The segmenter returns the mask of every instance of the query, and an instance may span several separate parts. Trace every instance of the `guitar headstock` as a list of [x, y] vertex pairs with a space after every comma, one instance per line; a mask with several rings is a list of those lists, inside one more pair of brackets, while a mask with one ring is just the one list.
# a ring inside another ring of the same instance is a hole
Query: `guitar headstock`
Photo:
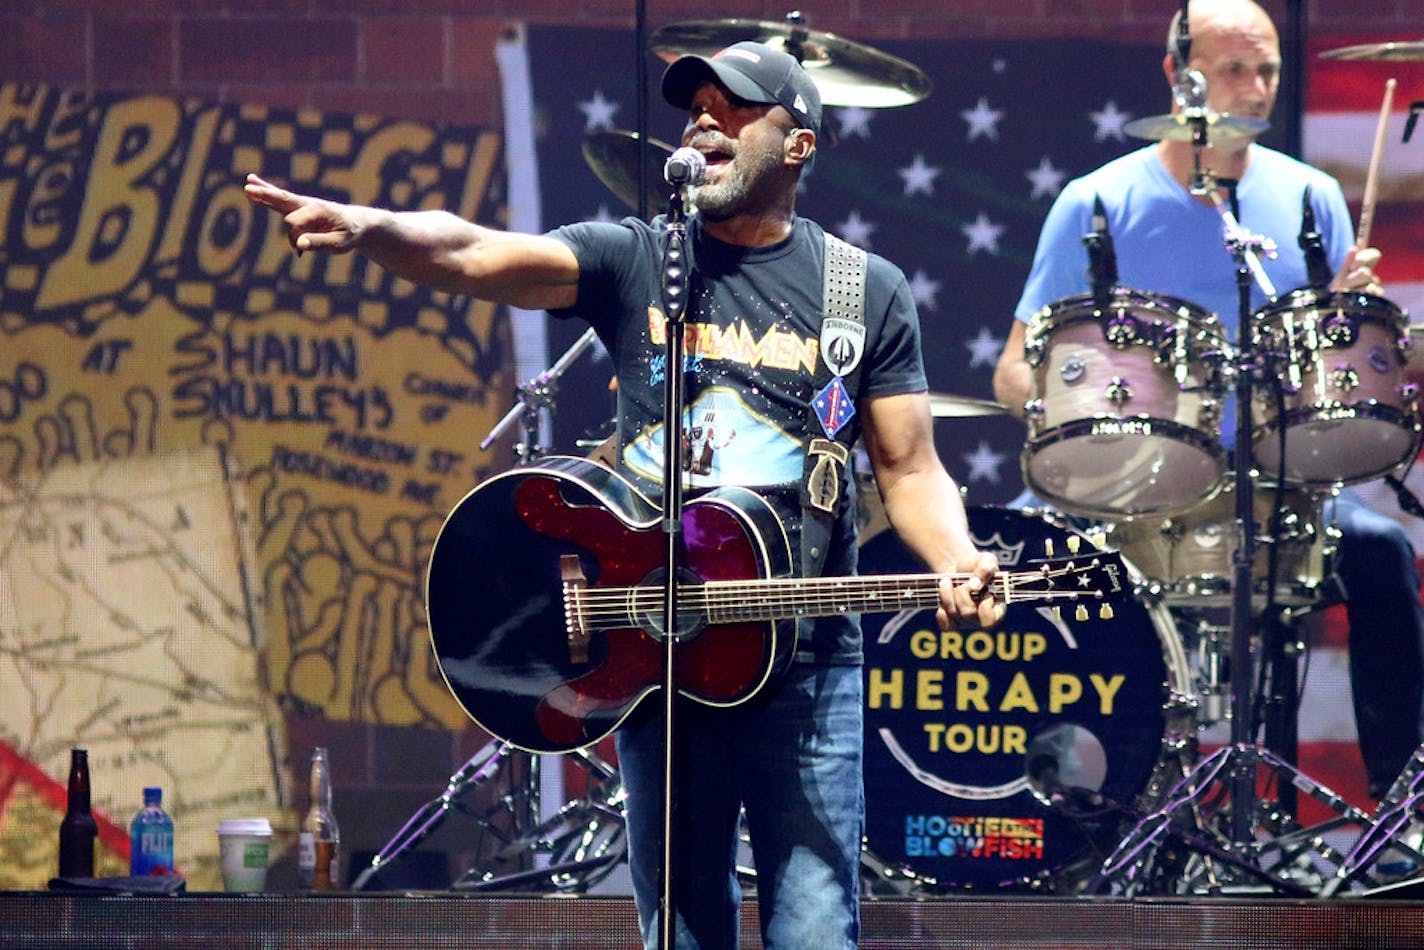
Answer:
[[998, 574], [994, 582], [995, 592], [1006, 604], [1031, 601], [1076, 603], [1076, 619], [1083, 621], [1089, 619], [1089, 605], [1097, 604], [1099, 619], [1112, 619], [1112, 604], [1126, 597], [1130, 590], [1126, 568], [1118, 551], [1090, 549], [1070, 557], [1030, 561], [1031, 569]]

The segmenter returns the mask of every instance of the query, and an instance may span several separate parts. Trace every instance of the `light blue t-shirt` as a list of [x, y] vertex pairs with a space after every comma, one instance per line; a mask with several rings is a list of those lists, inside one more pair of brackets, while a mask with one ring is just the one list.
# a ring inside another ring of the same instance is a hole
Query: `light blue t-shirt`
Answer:
[[[1091, 231], [1094, 196], [1102, 198], [1117, 260], [1119, 285], [1138, 292], [1173, 296], [1217, 315], [1230, 341], [1236, 343], [1239, 306], [1235, 261], [1224, 240], [1225, 226], [1218, 210], [1199, 201], [1170, 176], [1151, 145], [1121, 157], [1068, 184], [1051, 207], [1041, 232], [1031, 272], [1014, 315], [1025, 322], [1041, 307], [1091, 290], [1083, 237]], [[1253, 144], [1250, 165], [1236, 189], [1242, 227], [1276, 241], [1279, 256], [1261, 262], [1278, 295], [1282, 296], [1308, 283], [1307, 267], [1298, 240], [1302, 224], [1302, 199], [1307, 184], [1332, 273], [1338, 270], [1354, 240], [1348, 208], [1338, 182], [1327, 174], [1269, 148]], [[1250, 308], [1254, 312], [1269, 301], [1254, 281]]]
[[[1088, 254], [1082, 239], [1093, 230], [1094, 197], [1103, 203], [1118, 270], [1117, 285], [1140, 293], [1177, 298], [1217, 316], [1226, 342], [1238, 343], [1239, 294], [1236, 261], [1225, 240], [1225, 221], [1217, 209], [1196, 199], [1168, 173], [1151, 145], [1114, 160], [1067, 185], [1054, 202], [1043, 225], [1030, 274], [1014, 316], [1025, 322], [1040, 308], [1092, 290]], [[1237, 186], [1240, 225], [1252, 234], [1273, 239], [1278, 249], [1274, 260], [1261, 255], [1262, 267], [1279, 298], [1308, 283], [1308, 270], [1298, 238], [1302, 229], [1304, 192], [1308, 184], [1316, 231], [1320, 233], [1332, 274], [1338, 271], [1354, 241], [1348, 207], [1338, 182], [1328, 174], [1278, 152], [1255, 143], [1247, 171]], [[1231, 446], [1235, 431], [1235, 399], [1229, 392], [1222, 411], [1221, 439]], [[1271, 301], [1253, 278], [1250, 310], [1252, 314]]]

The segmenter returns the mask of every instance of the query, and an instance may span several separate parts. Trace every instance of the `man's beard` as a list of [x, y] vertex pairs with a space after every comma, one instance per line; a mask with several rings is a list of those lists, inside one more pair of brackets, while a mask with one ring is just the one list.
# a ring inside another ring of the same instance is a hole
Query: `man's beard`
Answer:
[[739, 150], [734, 160], [726, 165], [717, 181], [700, 186], [695, 194], [698, 213], [708, 220], [726, 220], [743, 213], [761, 210], [764, 202], [758, 203], [758, 195], [769, 191], [782, 159], [780, 148], [752, 151], [745, 148]]

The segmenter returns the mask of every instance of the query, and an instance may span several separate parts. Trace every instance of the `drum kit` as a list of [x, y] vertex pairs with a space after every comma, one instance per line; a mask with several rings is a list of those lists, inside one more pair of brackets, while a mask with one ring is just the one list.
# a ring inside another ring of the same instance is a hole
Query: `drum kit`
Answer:
[[[1254, 757], [1364, 831], [1348, 853], [1330, 852], [1317, 830], [1296, 827], [1290, 808], [1271, 808], [1281, 832], [1249, 855], [1210, 821], [1203, 793], [1222, 767], [1198, 757], [1201, 731], [1247, 713], [1233, 685], [1231, 627], [1236, 523], [1249, 508], [1253, 545], [1251, 606], [1257, 622], [1286, 629], [1327, 602], [1336, 540], [1329, 504], [1341, 486], [1392, 474], [1418, 454], [1421, 436], [1417, 393], [1404, 377], [1411, 350], [1424, 336], [1389, 299], [1309, 288], [1279, 297], [1250, 316], [1250, 340], [1229, 340], [1218, 317], [1186, 300], [1114, 286], [1047, 306], [1029, 323], [1025, 354], [1033, 374], [1022, 468], [1026, 485], [1063, 513], [970, 506], [970, 533], [1008, 569], [1085, 545], [1113, 545], [1130, 565], [1137, 595], [1109, 622], [1092, 627], [1032, 606], [1014, 605], [996, 631], [938, 637], [932, 613], [863, 616], [867, 670], [865, 882], [870, 896], [1020, 889], [1051, 893], [1216, 893], [1232, 874], [1263, 888], [1305, 898], [1372, 882], [1377, 855], [1395, 843], [1419, 801], [1424, 755], [1419, 752], [1372, 815], [1350, 806], [1270, 749]], [[930, 80], [909, 63], [807, 26], [793, 13], [785, 21], [721, 20], [678, 24], [655, 32], [651, 48], [666, 60], [751, 39], [785, 48], [804, 60], [830, 106], [891, 107], [925, 98]], [[538, 869], [508, 877], [474, 868], [459, 880], [459, 889], [582, 892], [602, 881], [625, 851], [617, 770], [586, 749], [574, 758], [589, 773], [588, 792], [542, 821], [526, 816], [500, 855], [528, 851]], [[667, 190], [655, 173], [673, 147], [637, 133], [613, 130], [586, 136], [583, 156], [600, 180], [631, 209], [656, 208]], [[362, 882], [423, 839], [473, 788], [490, 781], [521, 751], [497, 739], [475, 756], [373, 861]], [[1282, 384], [1255, 388], [1248, 468], [1262, 474], [1245, 505], [1220, 429], [1240, 366], [1271, 364]], [[862, 484], [861, 572], [892, 573], [919, 569], [877, 509], [874, 485]], [[1193, 140], [1259, 133], [1258, 122], [1209, 113], [1195, 126], [1177, 114], [1137, 120], [1127, 129], [1139, 138]], [[932, 393], [931, 414], [944, 420], [1008, 414], [995, 401]], [[1324, 54], [1342, 59], [1422, 60], [1424, 42], [1353, 47]], [[1303, 887], [1292, 869], [1324, 859], [1329, 883]], [[519, 445], [530, 453], [537, 416], [520, 390], [525, 437]], [[538, 769], [530, 768], [525, 786], [506, 798], [538, 801]], [[894, 683], [916, 683], [916, 702], [892, 702]], [[542, 377], [527, 388], [547, 400], [552, 382]]]

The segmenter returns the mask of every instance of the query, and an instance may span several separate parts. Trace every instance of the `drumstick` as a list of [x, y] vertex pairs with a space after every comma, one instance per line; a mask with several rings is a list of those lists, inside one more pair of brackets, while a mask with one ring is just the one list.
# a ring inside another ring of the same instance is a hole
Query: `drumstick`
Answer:
[[1368, 246], [1377, 194], [1378, 175], [1392, 102], [1397, 82], [1395, 78], [1390, 78], [1387, 82], [1378, 122], [1376, 134], [1363, 197], [1356, 242], [1356, 248], [1364, 248]]

